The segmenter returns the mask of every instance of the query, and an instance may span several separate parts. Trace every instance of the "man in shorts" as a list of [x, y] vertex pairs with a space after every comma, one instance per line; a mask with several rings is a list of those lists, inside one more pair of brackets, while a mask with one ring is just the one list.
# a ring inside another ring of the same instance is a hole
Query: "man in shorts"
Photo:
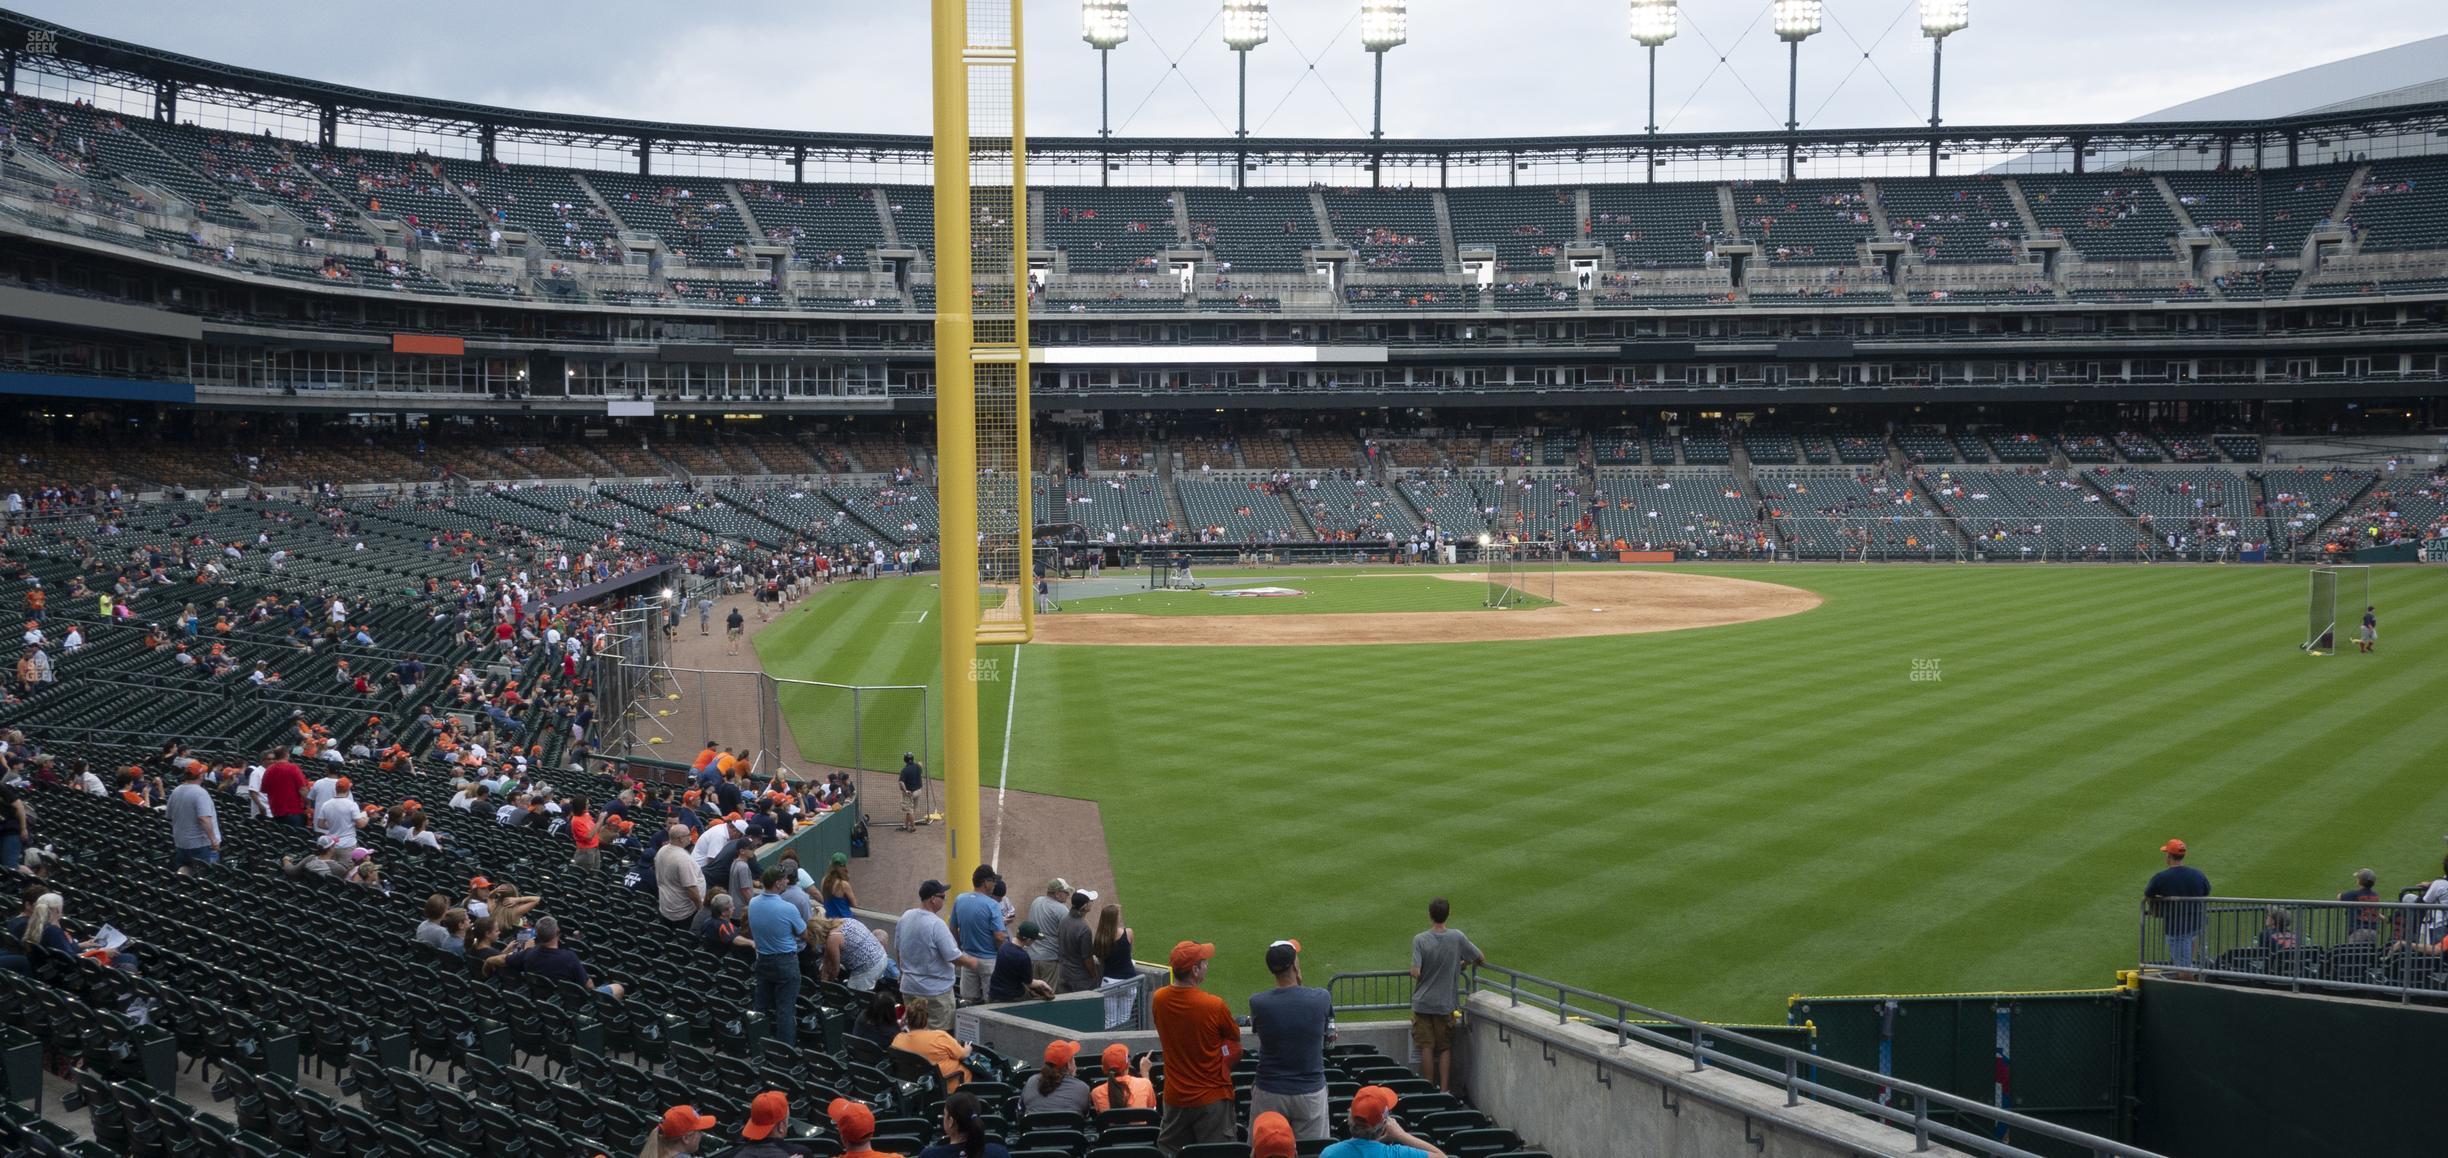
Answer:
[[1462, 932], [1447, 927], [1451, 904], [1440, 896], [1429, 904], [1430, 928], [1414, 937], [1410, 973], [1416, 983], [1412, 1005], [1412, 1034], [1421, 1059], [1422, 1076], [1450, 1093], [1450, 1064], [1455, 1020], [1459, 1010], [1459, 984], [1462, 967], [1486, 964], [1484, 956]]
[[2376, 650], [2377, 634], [2376, 609], [2372, 606], [2367, 605], [2361, 621], [2359, 640], [2359, 650], [2364, 653], [2371, 653]]
[[726, 620], [727, 644], [727, 655], [737, 655], [744, 630], [745, 619], [740, 609], [734, 607], [729, 613]]
[[919, 800], [925, 786], [925, 774], [922, 765], [915, 761], [913, 753], [904, 752], [904, 764], [898, 777], [904, 806], [904, 822], [900, 830], [907, 832], [916, 831]]

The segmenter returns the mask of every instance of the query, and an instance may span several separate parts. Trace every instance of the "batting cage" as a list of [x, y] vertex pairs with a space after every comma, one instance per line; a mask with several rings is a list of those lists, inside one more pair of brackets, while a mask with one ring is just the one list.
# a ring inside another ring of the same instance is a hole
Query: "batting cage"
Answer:
[[2349, 630], [2359, 630], [2364, 609], [2370, 605], [2369, 566], [2352, 565], [2314, 567], [2310, 572], [2307, 635], [2300, 648], [2313, 655], [2325, 655], [2334, 652], [2341, 613]]

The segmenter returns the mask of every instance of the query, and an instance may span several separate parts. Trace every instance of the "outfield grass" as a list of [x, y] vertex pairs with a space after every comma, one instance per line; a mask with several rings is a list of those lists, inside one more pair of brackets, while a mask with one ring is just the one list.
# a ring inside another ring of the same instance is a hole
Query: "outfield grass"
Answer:
[[[1418, 572], [1355, 574], [1286, 574], [1280, 570], [1262, 580], [1238, 578], [1230, 572], [1206, 579], [1208, 591], [1158, 590], [1062, 601], [1065, 613], [1099, 612], [1180, 616], [1349, 613], [1359, 612], [1485, 612], [1488, 588], [1486, 582], [1442, 579]], [[1296, 597], [1222, 597], [1215, 591], [1250, 586], [1284, 586], [1304, 592]], [[1524, 595], [1519, 607], [1549, 606], [1550, 601]]]
[[[1457, 921], [1500, 963], [1687, 1013], [1725, 1019], [1781, 1019], [1785, 994], [1996, 990], [2105, 985], [2134, 958], [2136, 897], [2168, 836], [2184, 837], [2222, 895], [2332, 896], [2358, 867], [2378, 868], [2384, 890], [2437, 874], [2448, 824], [2448, 752], [2447, 579], [2412, 568], [2374, 572], [2385, 650], [2315, 659], [2301, 654], [2305, 573], [2281, 567], [1825, 566], [1727, 567], [1717, 572], [1808, 587], [1828, 602], [1795, 617], [1690, 632], [1522, 643], [1299, 648], [1029, 647], [1019, 679], [1011, 786], [1098, 799], [1145, 956], [1185, 935], [1220, 942], [1216, 988], [1235, 1000], [1264, 984], [1258, 957], [1271, 938], [1301, 937], [1312, 981], [1344, 969], [1401, 968], [1428, 896], [1452, 897]], [[897, 626], [933, 601], [923, 583], [840, 586], [757, 641], [769, 665], [818, 678], [873, 682], [934, 679], [935, 625]], [[989, 776], [998, 761], [1005, 695], [982, 693]]]

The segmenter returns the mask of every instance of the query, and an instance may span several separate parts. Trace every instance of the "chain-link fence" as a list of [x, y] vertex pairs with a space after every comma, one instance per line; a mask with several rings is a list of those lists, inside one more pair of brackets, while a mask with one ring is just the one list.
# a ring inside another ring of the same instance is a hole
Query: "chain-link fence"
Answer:
[[599, 730], [600, 749], [610, 755], [686, 760], [706, 744], [745, 751], [758, 774], [784, 771], [801, 780], [829, 770], [897, 771], [906, 752], [926, 764], [931, 757], [932, 698], [927, 686], [866, 686], [780, 678], [759, 671], [676, 668], [670, 665], [664, 610], [650, 607], [620, 613], [593, 661], [600, 710], [606, 722]]
[[923, 764], [931, 763], [930, 694], [926, 686], [860, 686], [768, 677], [776, 709], [772, 717], [787, 730], [798, 759], [805, 768], [881, 771], [899, 770], [905, 753]]

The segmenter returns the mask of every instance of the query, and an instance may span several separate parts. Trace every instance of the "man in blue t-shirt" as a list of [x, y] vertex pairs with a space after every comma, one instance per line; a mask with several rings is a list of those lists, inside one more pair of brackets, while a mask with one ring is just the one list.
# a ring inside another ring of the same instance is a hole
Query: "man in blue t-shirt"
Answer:
[[752, 1008], [767, 1013], [771, 1036], [785, 1046], [795, 1048], [797, 1022], [795, 1005], [801, 986], [799, 951], [807, 921], [798, 908], [780, 894], [792, 884], [788, 874], [778, 867], [766, 870], [761, 879], [762, 890], [748, 903], [747, 918], [756, 953], [754, 971], [755, 984]]
[[959, 998], [974, 1003], [987, 1001], [992, 971], [1001, 945], [1007, 939], [1001, 904], [992, 894], [999, 879], [992, 865], [980, 864], [972, 871], [973, 890], [956, 899], [951, 906], [950, 924], [960, 951], [980, 962], [979, 967], [962, 970], [959, 981]]
[[1275, 981], [1273, 988], [1252, 995], [1248, 1002], [1251, 1024], [1259, 1039], [1257, 1067], [1249, 1110], [1252, 1117], [1270, 1111], [1281, 1113], [1290, 1124], [1296, 1140], [1326, 1139], [1331, 1135], [1323, 1059], [1325, 1047], [1335, 1036], [1331, 1023], [1331, 997], [1326, 989], [1302, 986], [1298, 941], [1280, 940], [1268, 946], [1266, 964]]
[[2151, 878], [2144, 892], [2145, 912], [2162, 920], [2170, 965], [2179, 970], [2193, 969], [2195, 943], [2204, 923], [2204, 899], [2211, 895], [2211, 885], [2206, 875], [2184, 863], [2188, 848], [2181, 839], [2171, 839], [2162, 846], [2167, 866]]

